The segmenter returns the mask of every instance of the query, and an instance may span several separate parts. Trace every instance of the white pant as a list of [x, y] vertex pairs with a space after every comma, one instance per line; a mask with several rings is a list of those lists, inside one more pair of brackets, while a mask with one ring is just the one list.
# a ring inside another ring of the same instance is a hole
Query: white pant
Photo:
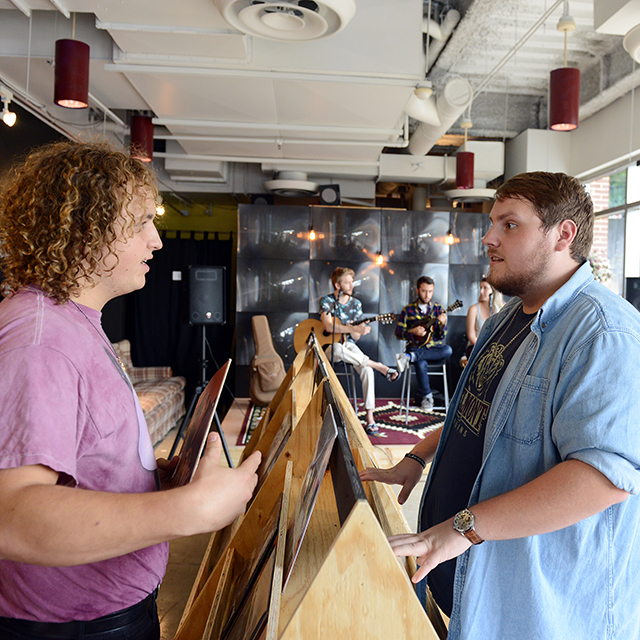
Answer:
[[[361, 380], [364, 398], [364, 405], [367, 410], [375, 408], [375, 394], [374, 371], [368, 364], [370, 358], [363, 353], [357, 345], [352, 342], [336, 343], [333, 345], [335, 349], [334, 362], [339, 362], [343, 361], [349, 364], [353, 365]], [[331, 345], [327, 350], [327, 357], [331, 362]]]

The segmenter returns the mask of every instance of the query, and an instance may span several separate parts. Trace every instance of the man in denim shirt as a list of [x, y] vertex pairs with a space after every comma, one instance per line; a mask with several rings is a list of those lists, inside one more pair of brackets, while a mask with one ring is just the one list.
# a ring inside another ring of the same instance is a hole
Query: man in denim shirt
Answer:
[[593, 206], [581, 183], [566, 175], [537, 172], [515, 176], [499, 189], [490, 215], [492, 226], [483, 240], [490, 259], [489, 283], [513, 299], [483, 326], [477, 345], [461, 378], [441, 434], [435, 433], [414, 447], [410, 456], [388, 471], [365, 470], [362, 478], [403, 484], [399, 499], [402, 503], [423, 474], [421, 461], [434, 459], [421, 505], [420, 533], [393, 537], [390, 541], [397, 555], [417, 555], [420, 568], [412, 580], [419, 583], [426, 575], [436, 601], [451, 618], [448, 640], [469, 639], [609, 638], [635, 640], [640, 637], [640, 601], [636, 592], [640, 581], [640, 503], [640, 439], [637, 426], [640, 413], [640, 377], [635, 374], [640, 360], [640, 316], [631, 305], [594, 280], [586, 257], [593, 241]]

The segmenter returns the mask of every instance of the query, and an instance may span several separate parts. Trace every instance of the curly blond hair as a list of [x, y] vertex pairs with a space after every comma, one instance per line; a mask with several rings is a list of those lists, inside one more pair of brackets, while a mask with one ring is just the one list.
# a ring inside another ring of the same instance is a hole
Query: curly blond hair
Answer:
[[[121, 229], [116, 224], [121, 212], [126, 211], [131, 201], [143, 188], [156, 197], [155, 175], [141, 162], [104, 142], [90, 143], [64, 141], [50, 144], [31, 152], [22, 163], [11, 171], [0, 192], [0, 264], [4, 272], [3, 293], [9, 294], [29, 285], [36, 285], [59, 303], [64, 303], [90, 279], [101, 260], [110, 254], [115, 255], [113, 245]], [[124, 233], [132, 232], [133, 217]]]

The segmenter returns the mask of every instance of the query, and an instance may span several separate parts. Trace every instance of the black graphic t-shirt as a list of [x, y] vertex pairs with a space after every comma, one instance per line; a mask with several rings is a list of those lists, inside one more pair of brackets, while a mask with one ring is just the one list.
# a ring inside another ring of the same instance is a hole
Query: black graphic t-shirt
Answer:
[[[525, 314], [521, 307], [508, 324], [497, 336], [486, 344], [480, 356], [474, 365], [462, 393], [444, 449], [433, 474], [421, 513], [421, 530], [425, 530], [452, 517], [459, 511], [467, 507], [470, 495], [481, 466], [485, 432], [490, 407], [507, 365], [520, 345], [529, 334], [529, 328], [536, 314]], [[447, 616], [451, 615], [455, 566], [456, 559], [452, 559], [440, 565], [428, 574], [428, 584], [437, 603]]]

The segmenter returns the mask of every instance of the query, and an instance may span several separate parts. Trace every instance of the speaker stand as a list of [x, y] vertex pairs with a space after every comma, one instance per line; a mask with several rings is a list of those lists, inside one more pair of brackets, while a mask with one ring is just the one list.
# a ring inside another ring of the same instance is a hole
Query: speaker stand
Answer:
[[[207, 370], [208, 362], [206, 358], [206, 325], [201, 324], [201, 358], [199, 359], [200, 367], [200, 378], [197, 386], [191, 399], [188, 410], [177, 433], [172, 446], [168, 459], [171, 460], [175, 453], [180, 440], [184, 438], [184, 432], [191, 418], [198, 399], [208, 384], [207, 375]], [[216, 429], [221, 441], [226, 459], [229, 467], [233, 469], [233, 465], [229, 451], [216, 408], [214, 415], [216, 425]]]

